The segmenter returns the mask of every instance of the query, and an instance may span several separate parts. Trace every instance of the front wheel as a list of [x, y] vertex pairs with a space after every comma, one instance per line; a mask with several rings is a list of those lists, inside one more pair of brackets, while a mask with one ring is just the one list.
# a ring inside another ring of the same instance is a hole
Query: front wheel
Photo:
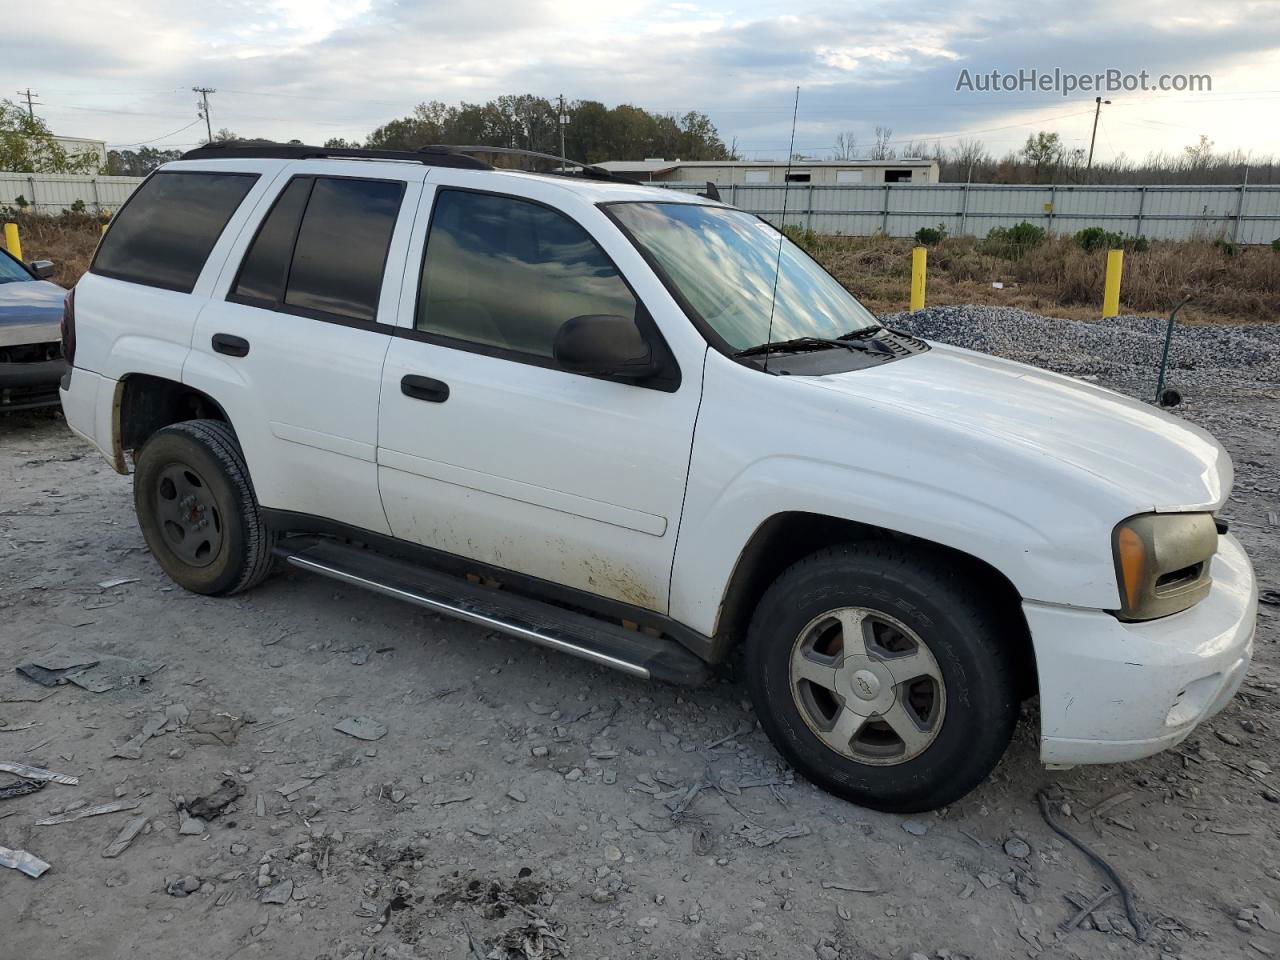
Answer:
[[1017, 719], [1018, 699], [1011, 658], [997, 618], [975, 595], [974, 587], [938, 554], [908, 546], [876, 541], [829, 548], [798, 562], [782, 574], [765, 593], [752, 618], [746, 646], [747, 683], [762, 725], [779, 751], [805, 776], [832, 792], [861, 805], [885, 811], [912, 812], [936, 808], [963, 797], [991, 772], [1008, 745]]
[[152, 553], [170, 578], [189, 591], [210, 595], [227, 595], [245, 590], [261, 581], [270, 570], [273, 537], [262, 521], [243, 455], [233, 431], [226, 422], [194, 419], [163, 427], [148, 439], [137, 457], [134, 478], [134, 504], [140, 527]]

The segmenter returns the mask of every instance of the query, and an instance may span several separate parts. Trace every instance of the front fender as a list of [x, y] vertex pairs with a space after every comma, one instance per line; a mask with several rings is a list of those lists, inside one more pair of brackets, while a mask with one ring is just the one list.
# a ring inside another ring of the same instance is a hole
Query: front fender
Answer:
[[[1023, 598], [1098, 609], [1118, 606], [1118, 594], [1110, 548], [1111, 527], [1133, 510], [1107, 481], [1065, 469], [1061, 463], [1025, 448], [957, 430], [954, 425], [882, 404], [852, 412], [845, 403], [816, 405], [813, 386], [709, 361], [703, 405], [696, 432], [686, 501], [673, 567], [670, 615], [701, 633], [714, 634], [725, 593], [741, 553], [761, 525], [780, 513], [801, 512], [858, 522], [950, 547], [986, 562], [1010, 579]], [[754, 377], [751, 389], [735, 389], [733, 381], [743, 376]]]

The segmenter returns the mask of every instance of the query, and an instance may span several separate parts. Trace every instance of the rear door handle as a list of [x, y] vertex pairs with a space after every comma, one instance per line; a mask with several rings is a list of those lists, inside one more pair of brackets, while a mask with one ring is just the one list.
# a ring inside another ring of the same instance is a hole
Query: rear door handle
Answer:
[[442, 381], [436, 379], [415, 375], [407, 375], [402, 378], [401, 385], [401, 390], [404, 395], [413, 398], [438, 403], [444, 402], [448, 399], [450, 391], [448, 385]]
[[243, 357], [248, 354], [250, 347], [249, 341], [237, 336], [221, 333], [212, 335], [212, 347], [215, 352], [234, 357]]

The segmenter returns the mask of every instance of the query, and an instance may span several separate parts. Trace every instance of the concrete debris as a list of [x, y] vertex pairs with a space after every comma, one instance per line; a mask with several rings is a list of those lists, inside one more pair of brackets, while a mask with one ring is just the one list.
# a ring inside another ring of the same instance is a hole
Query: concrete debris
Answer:
[[0, 845], [0, 866], [15, 869], [33, 878], [38, 878], [50, 868], [50, 864], [24, 850], [14, 850]]
[[142, 755], [142, 749], [147, 741], [161, 732], [168, 722], [166, 717], [162, 714], [154, 714], [144, 725], [139, 734], [116, 749], [111, 756], [117, 758], [135, 760], [140, 759]]
[[184, 898], [200, 890], [201, 882], [198, 878], [192, 875], [182, 876], [175, 874], [165, 878], [164, 884], [166, 893], [171, 896]]
[[61, 824], [85, 818], [136, 809], [142, 801], [127, 802], [123, 801], [114, 801], [89, 807], [83, 807], [76, 810], [46, 817], [36, 820], [34, 825], [43, 826]]
[[902, 822], [901, 827], [907, 833], [917, 837], [926, 835], [929, 829], [929, 824], [923, 821], [915, 819], [909, 819]]
[[741, 837], [754, 847], [765, 847], [773, 845], [785, 839], [807, 836], [811, 832], [809, 828], [802, 824], [795, 824], [791, 826], [777, 829], [767, 828], [751, 823], [743, 823], [734, 829], [734, 835]]
[[65, 785], [79, 785], [78, 777], [58, 773], [41, 768], [15, 762], [0, 761], [0, 772], [11, 773], [29, 780], [49, 781]]
[[1003, 846], [1004, 852], [1011, 857], [1024, 860], [1030, 857], [1031, 853], [1031, 847], [1024, 841], [1016, 837], [1006, 840]]
[[206, 824], [202, 819], [182, 814], [179, 829], [179, 834], [186, 836], [201, 836], [205, 834], [206, 830]]
[[110, 589], [131, 583], [139, 582], [139, 578], [133, 577], [116, 577], [98, 583], [97, 586], [102, 589]]
[[344, 718], [333, 727], [337, 731], [358, 739], [369, 741], [377, 741], [387, 734], [387, 727], [380, 722], [366, 716]]
[[103, 852], [102, 856], [106, 858], [114, 858], [123, 853], [148, 824], [148, 817], [144, 815], [139, 815], [130, 819]]
[[266, 904], [282, 905], [289, 902], [293, 898], [294, 880], [286, 879], [270, 887], [262, 896], [260, 902]]

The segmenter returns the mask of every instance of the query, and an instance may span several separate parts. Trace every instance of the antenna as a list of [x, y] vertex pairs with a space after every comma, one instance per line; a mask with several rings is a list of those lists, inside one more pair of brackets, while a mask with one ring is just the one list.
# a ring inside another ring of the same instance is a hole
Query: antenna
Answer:
[[[766, 344], [771, 343], [772, 327], [776, 305], [777, 290], [780, 270], [780, 262], [783, 243], [785, 239], [784, 231], [790, 180], [790, 174], [794, 147], [796, 120], [798, 114], [799, 86], [796, 86], [793, 120], [787, 160], [784, 176], [784, 190], [777, 255], [775, 262], [775, 275], [773, 284]], [[767, 373], [769, 352], [766, 347], [763, 363], [763, 371]]]

